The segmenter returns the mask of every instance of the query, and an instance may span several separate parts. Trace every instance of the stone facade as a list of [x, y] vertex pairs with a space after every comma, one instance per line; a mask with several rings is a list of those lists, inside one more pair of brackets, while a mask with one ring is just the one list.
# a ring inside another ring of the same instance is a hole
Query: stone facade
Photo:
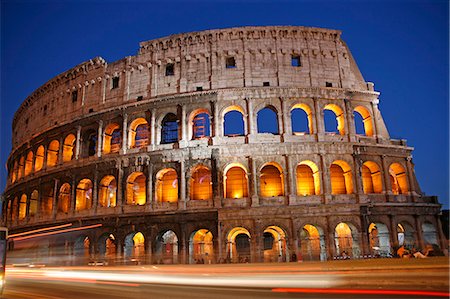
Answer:
[[[441, 206], [435, 197], [425, 196], [421, 191], [415, 177], [410, 147], [402, 140], [391, 139], [378, 107], [378, 93], [371, 82], [365, 82], [348, 48], [340, 37], [340, 31], [314, 28], [313, 27], [245, 27], [180, 34], [140, 43], [139, 54], [109, 64], [99, 57], [83, 63], [52, 79], [30, 95], [16, 112], [13, 122], [13, 147], [7, 164], [9, 176], [5, 194], [3, 220], [13, 234], [55, 226], [72, 227], [73, 231], [36, 238], [47, 250], [43, 256], [52, 256], [61, 245], [65, 255], [138, 262], [192, 263], [198, 260], [217, 262], [221, 260], [242, 261], [287, 261], [297, 258], [327, 260], [342, 255], [344, 251], [355, 258], [370, 255], [386, 255], [399, 245], [423, 247], [429, 242], [445, 247], [439, 216]], [[274, 131], [262, 130], [261, 110], [273, 115]], [[32, 238], [15, 237], [13, 247], [24, 249]], [[243, 124], [236, 132], [229, 128], [231, 113]], [[324, 114], [332, 112], [336, 126], [330, 132]], [[294, 114], [304, 118], [305, 130], [297, 129]]]

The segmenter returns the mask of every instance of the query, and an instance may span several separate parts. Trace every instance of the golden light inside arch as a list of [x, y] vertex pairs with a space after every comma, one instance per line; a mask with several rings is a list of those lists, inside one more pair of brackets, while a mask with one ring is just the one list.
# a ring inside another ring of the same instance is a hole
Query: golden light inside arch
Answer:
[[333, 112], [335, 114], [337, 123], [337, 130], [338, 130], [340, 135], [345, 135], [345, 126], [344, 113], [342, 109], [338, 106], [334, 104], [328, 104], [324, 106], [323, 110], [329, 110]]

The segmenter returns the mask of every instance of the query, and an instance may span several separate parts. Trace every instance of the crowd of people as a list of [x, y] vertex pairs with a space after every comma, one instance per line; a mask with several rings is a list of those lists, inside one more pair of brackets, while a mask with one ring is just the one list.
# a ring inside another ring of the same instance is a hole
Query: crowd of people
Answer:
[[409, 248], [404, 245], [400, 246], [395, 252], [395, 253], [394, 257], [403, 258], [425, 258], [437, 256], [444, 256], [444, 254], [437, 245], [435, 245], [427, 244], [423, 250], [419, 250], [417, 249], [413, 246]]

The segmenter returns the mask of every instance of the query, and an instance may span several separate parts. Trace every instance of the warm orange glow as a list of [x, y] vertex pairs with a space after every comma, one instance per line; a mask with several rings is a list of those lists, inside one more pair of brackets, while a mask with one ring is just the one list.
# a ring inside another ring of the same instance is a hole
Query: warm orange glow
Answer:
[[25, 158], [26, 157], [22, 156], [19, 161], [18, 170], [18, 179], [22, 178], [24, 173], [25, 162]]
[[382, 179], [380, 170], [378, 165], [374, 162], [370, 161], [366, 161], [363, 165], [361, 170], [362, 174], [363, 189], [365, 194], [376, 193], [381, 193], [382, 191]]
[[44, 156], [44, 148], [42, 144], [41, 147], [40, 145], [36, 151], [35, 164], [35, 172], [39, 171], [43, 168]]
[[41, 210], [42, 214], [46, 215], [50, 215], [52, 213], [53, 205], [53, 201], [54, 191], [53, 187], [49, 186], [45, 186], [43, 189], [41, 201]]
[[76, 137], [72, 134], [68, 134], [64, 140], [63, 147], [63, 162], [67, 162], [72, 160], [73, 158]]
[[28, 235], [33, 233], [46, 231], [55, 229], [67, 227], [72, 225], [72, 223], [68, 223], [70, 224], [66, 224], [57, 226], [43, 228], [29, 231], [21, 233], [14, 234], [7, 236], [10, 238], [12, 238], [20, 236]]
[[301, 162], [297, 167], [296, 172], [297, 194], [302, 196], [311, 195], [316, 195], [320, 194], [320, 176], [318, 168], [316, 164], [311, 161], [306, 160]]
[[11, 182], [14, 183], [16, 181], [18, 173], [18, 164], [17, 159], [14, 163], [13, 169], [12, 172]]
[[[280, 256], [284, 259], [286, 256], [286, 235], [283, 229], [277, 226], [268, 226], [264, 231], [264, 233], [268, 233], [272, 235], [273, 239], [273, 243], [272, 243], [270, 248], [265, 246], [264, 247], [264, 261], [279, 261]], [[270, 237], [268, 241], [272, 240]], [[269, 245], [271, 244], [266, 244]]]
[[164, 169], [160, 171], [157, 175], [156, 191], [157, 193], [157, 201], [162, 202], [178, 202], [178, 179], [177, 174], [175, 170], [170, 168], [168, 169]]
[[59, 142], [56, 140], [52, 140], [48, 147], [47, 154], [47, 166], [54, 166], [56, 165], [58, 161], [59, 147]]
[[120, 151], [121, 143], [121, 134], [120, 127], [117, 123], [114, 123], [110, 124], [106, 127], [105, 132], [103, 144], [103, 153], [106, 154], [113, 153], [117, 153]]
[[134, 172], [127, 178], [127, 205], [144, 205], [146, 201], [146, 176], [141, 172]]
[[212, 199], [212, 192], [211, 171], [207, 167], [203, 166], [199, 166], [194, 169], [190, 182], [190, 199], [195, 200], [203, 200]]
[[69, 212], [70, 204], [71, 192], [71, 188], [70, 184], [66, 183], [65, 183], [61, 186], [58, 199], [58, 212], [67, 213]]
[[87, 179], [82, 179], [77, 186], [76, 193], [76, 211], [87, 210], [85, 209], [90, 209], [92, 205], [92, 185], [93, 187], [91, 180]]
[[406, 170], [405, 169], [401, 164], [397, 163], [394, 163], [390, 165], [389, 169], [390, 179], [391, 177], [392, 192], [395, 194], [407, 194], [408, 192], [408, 186]]
[[32, 151], [29, 151], [27, 155], [27, 157], [25, 163], [25, 171], [24, 175], [27, 176], [32, 173], [33, 158], [34, 156]]
[[263, 167], [260, 172], [260, 193], [261, 197], [268, 197], [283, 196], [284, 194], [283, 178], [279, 168], [270, 164]]
[[310, 107], [306, 104], [303, 103], [299, 104], [295, 104], [291, 109], [291, 115], [295, 109], [300, 109], [304, 111], [306, 113], [308, 122], [308, 127], [309, 133], [307, 132], [293, 132], [294, 135], [301, 135], [310, 134], [314, 134], [313, 128], [313, 124], [312, 111]]
[[11, 218], [13, 221], [17, 220], [19, 204], [18, 199], [19, 201], [18, 197], [15, 197], [12, 204]]
[[133, 248], [133, 256], [136, 257], [144, 256], [145, 254], [145, 249], [144, 245], [145, 241], [143, 234], [141, 232], [137, 232], [132, 238], [134, 247]]
[[337, 126], [337, 130], [338, 130], [340, 135], [344, 135], [345, 133], [345, 128], [344, 113], [342, 109], [338, 106], [334, 104], [328, 104], [322, 109], [332, 111], [336, 116]]
[[248, 189], [247, 176], [245, 171], [242, 167], [238, 166], [232, 166], [225, 171], [224, 183], [225, 185], [225, 198], [241, 198], [248, 197]]
[[26, 216], [27, 200], [27, 196], [24, 194], [23, 194], [20, 199], [19, 208], [19, 220], [21, 220], [25, 218]]
[[[34, 238], [41, 237], [58, 234], [63, 233], [76, 231], [94, 228], [103, 226], [101, 225], [103, 224], [97, 224], [93, 225], [87, 226], [82, 227], [65, 229], [64, 230], [60, 230], [33, 235], [21, 237], [17, 237], [12, 240], [17, 241]], [[89, 239], [87, 239], [88, 241], [89, 243]], [[49, 228], [52, 229], [54, 228]]]
[[349, 251], [351, 250], [353, 245], [353, 241], [352, 232], [348, 224], [341, 222], [336, 226], [335, 231], [335, 240], [337, 248], [337, 253], [340, 254], [344, 251], [346, 251], [347, 255], [351, 255], [353, 253]]
[[114, 176], [110, 175], [108, 175], [103, 178], [100, 183], [99, 188], [99, 195], [98, 193], [99, 202], [100, 206], [105, 207], [112, 207], [116, 206], [116, 197], [117, 183]]
[[193, 255], [193, 259], [199, 259], [203, 258], [203, 259], [207, 258], [212, 259], [214, 254], [213, 247], [213, 235], [209, 230], [205, 229], [201, 229], [196, 231], [191, 238], [192, 250], [191, 254]]
[[330, 175], [332, 194], [349, 194], [353, 193], [352, 175], [350, 166], [346, 162], [339, 160], [334, 161], [330, 167]]
[[362, 116], [365, 133], [366, 136], [373, 136], [373, 129], [372, 118], [368, 109], [362, 106], [358, 106], [353, 110]]
[[149, 143], [149, 133], [148, 122], [143, 118], [137, 118], [130, 124], [129, 137], [129, 147], [132, 148], [141, 148], [147, 146]]
[[38, 200], [39, 194], [37, 190], [34, 190], [31, 194], [30, 200], [29, 215], [31, 217], [35, 216], [37, 212], [38, 204]]

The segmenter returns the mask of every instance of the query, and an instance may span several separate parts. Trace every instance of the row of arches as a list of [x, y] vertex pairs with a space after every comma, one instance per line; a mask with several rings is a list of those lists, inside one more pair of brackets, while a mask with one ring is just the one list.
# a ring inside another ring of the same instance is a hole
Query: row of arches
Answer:
[[[58, 213], [69, 213], [72, 202], [71, 198], [75, 196], [75, 211], [90, 210], [93, 205], [94, 192], [98, 192], [98, 206], [103, 207], [115, 207], [117, 203], [118, 182], [114, 175], [106, 175], [99, 181], [98, 190], [94, 190], [94, 185], [90, 178], [81, 179], [76, 186], [71, 186], [68, 182], [63, 183], [56, 194], [51, 187], [44, 188], [41, 200], [41, 210], [48, 215], [53, 209], [53, 197], [57, 194], [56, 207]], [[239, 163], [231, 163], [224, 168], [223, 185], [223, 198], [245, 198], [249, 197], [249, 186], [247, 169]], [[259, 172], [259, 196], [264, 197], [276, 197], [285, 195], [285, 189], [283, 169], [280, 165], [274, 162], [270, 162], [263, 165]], [[300, 162], [296, 168], [296, 194], [301, 196], [318, 195], [322, 193], [319, 169], [314, 162], [307, 160]], [[156, 173], [155, 192], [155, 202], [177, 202], [179, 197], [179, 177], [177, 171], [173, 168], [165, 168]], [[211, 200], [213, 196], [212, 176], [210, 168], [204, 165], [198, 165], [191, 170], [189, 185], [189, 200]], [[330, 166], [329, 170], [331, 190], [331, 194], [350, 194], [354, 192], [351, 167], [343, 160], [335, 160]], [[125, 188], [126, 195], [125, 204], [130, 205], [143, 205], [148, 201], [147, 189], [147, 176], [142, 172], [133, 172], [127, 177]], [[13, 221], [17, 218], [24, 219], [28, 215], [33, 216], [37, 213], [39, 192], [34, 189], [28, 202], [26, 193], [8, 202], [8, 209], [7, 213]], [[362, 164], [361, 171], [362, 186], [365, 194], [382, 193], [383, 187], [381, 170], [376, 162], [367, 161]], [[398, 163], [393, 163], [389, 168], [389, 177], [391, 178], [392, 194], [408, 193], [408, 184], [404, 167]]]
[[[98, 129], [88, 129], [81, 134], [78, 141], [75, 133], [70, 133], [60, 140], [52, 140], [46, 145], [39, 145], [36, 150], [30, 150], [12, 163], [9, 169], [10, 179], [12, 183], [33, 173], [39, 172], [45, 167], [49, 168], [75, 159], [103, 154], [119, 153], [121, 149], [144, 148], [151, 144], [151, 130], [149, 122], [145, 117], [140, 117], [131, 121], [127, 127], [127, 135], [123, 135], [123, 126], [116, 122], [109, 123], [104, 129], [102, 124]], [[312, 109], [306, 104], [295, 104], [290, 111], [292, 130], [293, 135], [315, 134]], [[223, 136], [246, 136], [245, 113], [240, 106], [234, 105], [226, 108], [223, 113]], [[191, 139], [209, 138], [211, 134], [211, 113], [206, 109], [197, 109], [190, 114], [189, 121], [189, 135]], [[178, 142], [183, 136], [180, 124], [181, 120], [178, 114], [168, 113], [162, 119], [159, 126], [160, 144], [168, 144]], [[324, 115], [325, 132], [336, 134], [345, 134], [344, 117], [344, 110], [336, 104], [328, 104], [323, 107]], [[277, 109], [270, 105], [257, 112], [257, 133], [264, 133], [279, 134], [279, 117]], [[354, 107], [356, 133], [373, 137], [373, 123], [371, 115], [368, 109], [362, 106]]]

